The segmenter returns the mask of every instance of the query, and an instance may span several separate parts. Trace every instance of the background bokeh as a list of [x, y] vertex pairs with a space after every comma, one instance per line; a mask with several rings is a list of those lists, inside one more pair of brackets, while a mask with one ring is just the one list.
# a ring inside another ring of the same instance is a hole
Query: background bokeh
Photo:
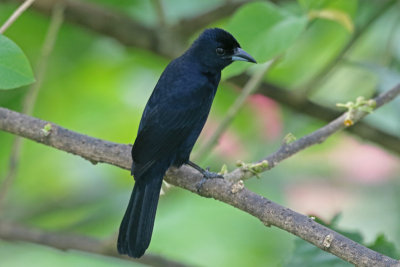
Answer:
[[[328, 223], [338, 213], [336, 228], [349, 232], [359, 232], [365, 244], [372, 244], [380, 233], [400, 249], [400, 155], [346, 132], [339, 132], [320, 145], [307, 149], [286, 160], [273, 169], [244, 183], [251, 190], [300, 213], [315, 215]], [[67, 21], [62, 26], [49, 61], [49, 66], [34, 109], [33, 116], [56, 123], [68, 129], [99, 138], [121, 143], [133, 143], [143, 108], [160, 74], [171, 59], [146, 50], [122, 45], [116, 40]], [[1, 219], [49, 231], [87, 235], [100, 239], [110, 239], [116, 234], [134, 183], [128, 172], [105, 164], [94, 165], [79, 157], [26, 140], [23, 147], [16, 179], [9, 191]], [[149, 252], [197, 266], [296, 266], [289, 263], [300, 245], [297, 238], [277, 228], [267, 228], [255, 218], [218, 201], [203, 198], [178, 188], [171, 188], [161, 197]], [[254, 22], [247, 14], [260, 9], [260, 3], [245, 4], [235, 13], [212, 24], [232, 31], [245, 49], [266, 61], [280, 54], [281, 58], [265, 76], [264, 80], [299, 93], [330, 62], [355, 34], [342, 18], [305, 20], [310, 10], [335, 9], [346, 15], [357, 31], [386, 1], [348, 0], [304, 1], [277, 1], [275, 9], [302, 24], [288, 45], [250, 34]], [[306, 96], [313, 101], [336, 110], [335, 104], [355, 100], [359, 95], [368, 98], [400, 81], [400, 54], [399, 3], [393, 5], [382, 13], [362, 34], [334, 70]], [[251, 95], [213, 151], [196, 161], [202, 166], [218, 171], [224, 163], [232, 171], [236, 161], [253, 162], [275, 151], [289, 132], [300, 137], [317, 129], [326, 123], [292, 109], [261, 94]], [[62, 251], [34, 244], [0, 240], [0, 266], [93, 266], [127, 266], [136, 264], [124, 260], [74, 251]], [[25, 12], [5, 34], [20, 46], [35, 67], [49, 22], [49, 17], [32, 9]], [[211, 136], [241, 91], [230, 83], [223, 81], [218, 90], [209, 119], [193, 153]], [[150, 27], [157, 27], [157, 15], [151, 1], [96, 1], [92, 3], [124, 14]], [[224, 3], [224, 1], [199, 1], [163, 0], [166, 20], [171, 24], [199, 15]], [[400, 103], [395, 101], [364, 119], [370, 124], [400, 138]], [[27, 87], [0, 91], [0, 106], [20, 111]], [[0, 131], [0, 178], [6, 173], [13, 136]], [[251, 74], [259, 67], [236, 63], [227, 69], [223, 79], [245, 71]], [[0, 22], [4, 22], [18, 5], [12, 1], [0, 1]], [[287, 47], [283, 51], [273, 50], [267, 55], [270, 42]], [[344, 262], [332, 262], [325, 266], [347, 266]], [[191, 40], [199, 34], [194, 32]]]

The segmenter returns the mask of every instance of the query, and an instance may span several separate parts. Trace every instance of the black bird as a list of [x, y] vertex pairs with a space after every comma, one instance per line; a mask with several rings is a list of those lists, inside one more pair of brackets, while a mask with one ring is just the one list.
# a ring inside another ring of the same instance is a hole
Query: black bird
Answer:
[[202, 173], [205, 178], [215, 178], [219, 175], [204, 170], [189, 160], [190, 153], [207, 119], [221, 76], [221, 70], [234, 61], [246, 61], [256, 63], [254, 59], [242, 49], [237, 41], [230, 33], [218, 28], [205, 30], [183, 55], [170, 62], [162, 74], [151, 95], [143, 112], [136, 139], [132, 149], [132, 156], [133, 162], [131, 172], [135, 179], [135, 183], [128, 206], [120, 226], [117, 247], [120, 254], [125, 254], [137, 258], [142, 256], [150, 243], [160, 191], [164, 174], [170, 166], [179, 167], [184, 164], [188, 164]]

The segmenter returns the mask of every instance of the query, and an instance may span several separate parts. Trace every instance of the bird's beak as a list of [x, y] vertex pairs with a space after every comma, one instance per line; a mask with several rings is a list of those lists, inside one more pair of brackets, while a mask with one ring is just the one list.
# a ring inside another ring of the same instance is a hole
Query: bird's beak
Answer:
[[245, 61], [255, 63], [257, 63], [255, 59], [249, 54], [247, 52], [240, 48], [236, 48], [232, 57], [232, 60], [235, 61]]

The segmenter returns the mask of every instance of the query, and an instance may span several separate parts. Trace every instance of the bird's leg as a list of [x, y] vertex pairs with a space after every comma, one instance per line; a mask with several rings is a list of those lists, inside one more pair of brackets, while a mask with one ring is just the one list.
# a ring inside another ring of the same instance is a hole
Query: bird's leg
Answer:
[[193, 162], [192, 161], [188, 161], [187, 165], [191, 166], [203, 175], [203, 179], [201, 180], [197, 186], [197, 190], [200, 191], [201, 188], [205, 181], [209, 179], [213, 179], [217, 178], [221, 179], [225, 178], [223, 176], [217, 173], [211, 172], [210, 173], [209, 168], [204, 169], [199, 166]]
[[224, 178], [223, 176], [217, 173], [211, 172], [209, 171], [209, 167], [205, 169], [202, 168], [193, 162], [192, 161], [188, 161], [187, 165], [191, 166], [192, 167], [202, 174], [205, 179]]

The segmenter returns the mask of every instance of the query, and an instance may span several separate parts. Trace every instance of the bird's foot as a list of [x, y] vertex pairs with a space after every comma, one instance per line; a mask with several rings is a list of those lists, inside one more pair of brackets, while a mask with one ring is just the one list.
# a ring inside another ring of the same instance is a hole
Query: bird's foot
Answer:
[[207, 168], [201, 172], [203, 176], [203, 178], [196, 186], [198, 192], [200, 192], [201, 189], [203, 185], [207, 180], [212, 179], [224, 179], [224, 177], [220, 174], [213, 172], [209, 171], [209, 167]]
[[202, 172], [204, 179], [213, 179], [217, 178], [222, 179], [224, 178], [221, 174], [213, 172], [211, 172], [209, 167], [208, 167]]
[[204, 183], [208, 180], [217, 178], [222, 179], [224, 178], [221, 174], [212, 172], [209, 171], [209, 167], [205, 169], [202, 168], [193, 162], [189, 161], [188, 160], [187, 164], [195, 169], [203, 175], [203, 179], [196, 185], [197, 191], [198, 192], [200, 192], [200, 190]]

